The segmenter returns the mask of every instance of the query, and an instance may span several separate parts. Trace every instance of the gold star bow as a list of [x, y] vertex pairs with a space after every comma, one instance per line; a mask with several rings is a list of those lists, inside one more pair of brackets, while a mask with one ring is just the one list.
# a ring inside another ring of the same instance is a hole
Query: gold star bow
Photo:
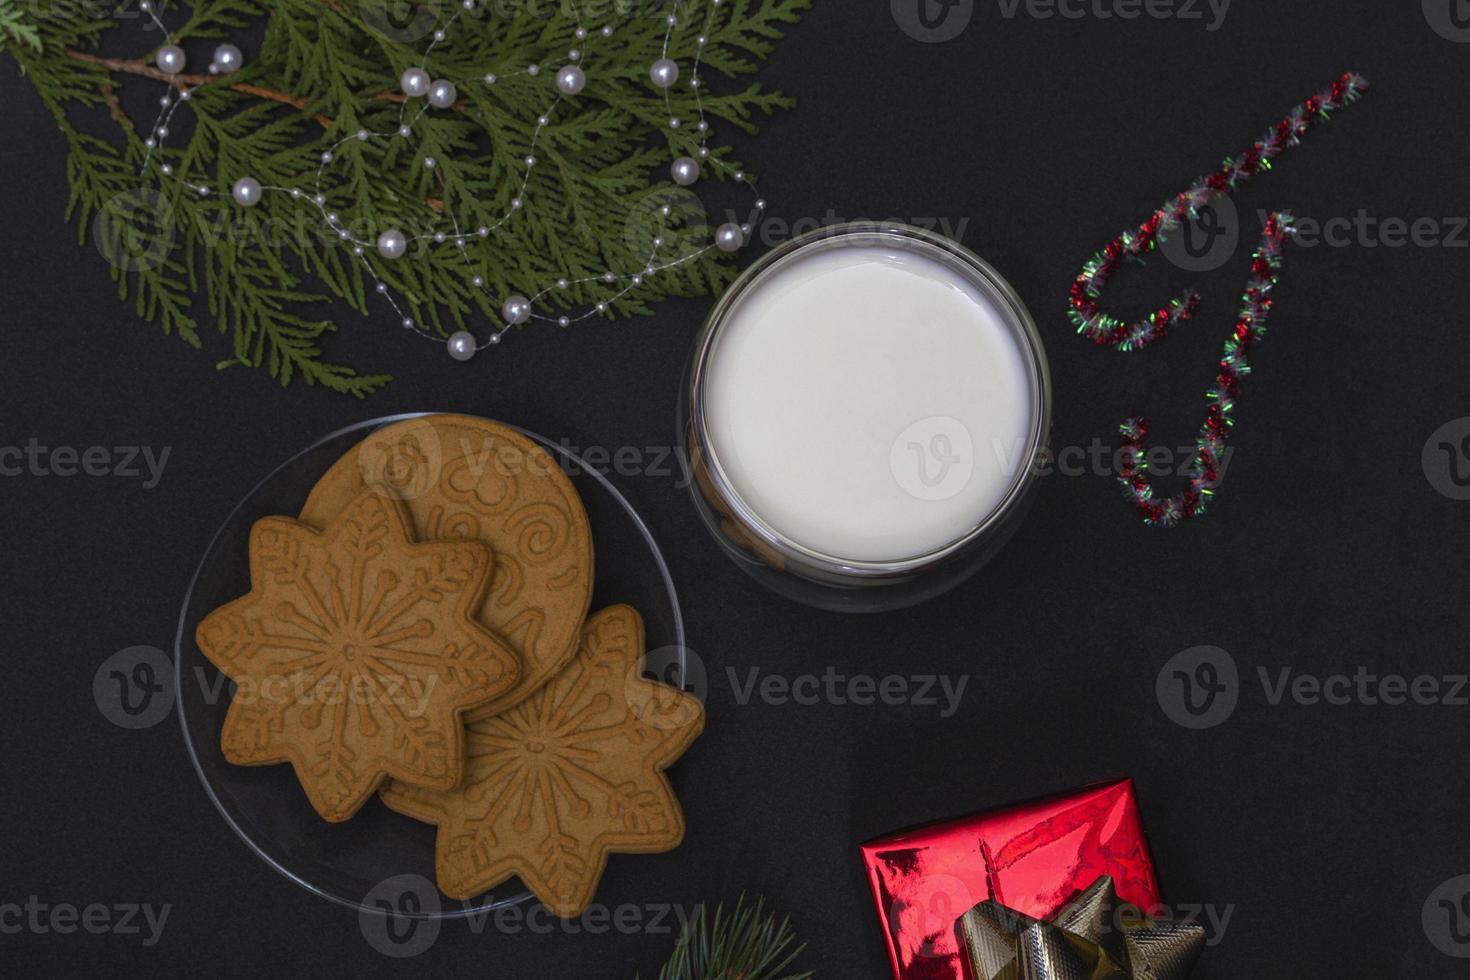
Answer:
[[963, 915], [955, 927], [963, 951], [977, 980], [1184, 980], [1205, 944], [1205, 931], [1197, 924], [1150, 918], [1134, 906], [1119, 901], [1111, 876], [1101, 876], [1050, 922], [1037, 920], [993, 901], [982, 902]]

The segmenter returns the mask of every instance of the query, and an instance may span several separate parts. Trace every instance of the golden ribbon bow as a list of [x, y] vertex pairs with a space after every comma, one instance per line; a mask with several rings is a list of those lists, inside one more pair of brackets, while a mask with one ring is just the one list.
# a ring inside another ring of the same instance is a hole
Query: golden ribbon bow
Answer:
[[1049, 922], [1034, 919], [992, 900], [980, 903], [962, 916], [955, 927], [961, 949], [976, 980], [1182, 980], [1188, 975], [1205, 943], [1205, 931], [1201, 925], [1147, 917], [1141, 910], [1118, 899], [1111, 876], [1101, 876]]

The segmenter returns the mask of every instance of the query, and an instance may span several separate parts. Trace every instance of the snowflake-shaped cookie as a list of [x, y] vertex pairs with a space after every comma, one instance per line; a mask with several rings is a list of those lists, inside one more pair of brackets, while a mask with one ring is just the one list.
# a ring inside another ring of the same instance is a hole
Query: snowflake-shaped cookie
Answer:
[[657, 853], [677, 847], [685, 832], [682, 811], [663, 770], [680, 756], [704, 727], [704, 710], [697, 698], [644, 677], [643, 625], [635, 609], [616, 605], [593, 615], [584, 628], [582, 645], [572, 663], [528, 700], [498, 716], [473, 722], [467, 733], [467, 769], [464, 785], [445, 793], [394, 783], [382, 791], [389, 807], [438, 826], [436, 864], [439, 889], [454, 898], [473, 898], [516, 875], [558, 916], [576, 917], [590, 904], [609, 853]]
[[517, 681], [520, 667], [515, 653], [473, 618], [491, 576], [492, 555], [484, 545], [472, 542], [413, 543], [399, 502], [368, 488], [320, 533], [291, 519], [270, 516], [253, 525], [249, 546], [252, 591], [213, 612], [200, 623], [195, 635], [201, 651], [237, 685], [221, 733], [224, 756], [235, 765], [290, 763], [313, 806], [329, 822], [351, 818], [387, 777], [420, 786], [449, 789], [458, 784], [464, 772], [464, 712], [498, 696]]

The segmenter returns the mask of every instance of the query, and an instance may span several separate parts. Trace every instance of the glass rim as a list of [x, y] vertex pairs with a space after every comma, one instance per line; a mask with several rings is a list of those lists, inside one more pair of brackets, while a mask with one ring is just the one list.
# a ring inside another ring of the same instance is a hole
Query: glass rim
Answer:
[[[356, 432], [372, 431], [401, 422], [444, 414], [466, 416], [465, 412], [427, 412], [398, 413], [353, 423], [337, 429], [293, 453], [252, 485], [223, 518], [208, 542], [184, 592], [174, 646], [174, 701], [185, 746], [192, 766], [209, 799], [231, 830], [253, 853], [282, 876], [311, 893], [340, 906], [377, 915], [413, 919], [458, 919], [520, 904], [534, 897], [529, 888], [502, 899], [428, 912], [388, 911], [345, 897], [304, 878], [267, 852], [236, 820], [214, 789], [196, 750], [185, 715], [183, 664], [186, 627], [196, 587], [220, 539], [248, 501], [276, 476], [302, 456], [331, 441]], [[687, 641], [677, 590], [664, 556], [650, 528], [623, 493], [608, 478], [575, 453], [537, 433], [509, 423], [499, 422], [579, 467], [576, 472], [588, 474], [607, 491], [630, 518], [652, 555], [669, 600], [674, 626], [674, 640], [681, 677], [687, 676]]]
[[[985, 537], [1019, 507], [1036, 478], [1035, 458], [1044, 448], [1050, 427], [1051, 387], [1049, 367], [1040, 333], [1027, 307], [1007, 280], [974, 252], [950, 238], [905, 223], [861, 221], [828, 226], [796, 237], [757, 259], [728, 288], [708, 316], [696, 346], [689, 383], [690, 417], [693, 434], [712, 486], [739, 519], [744, 528], [785, 559], [837, 577], [871, 580], [908, 576], [953, 557]], [[833, 240], [849, 238], [860, 248], [887, 243], [940, 261], [967, 274], [972, 284], [981, 286], [1000, 300], [999, 309], [1014, 334], [1031, 375], [1031, 424], [1025, 450], [1004, 496], [983, 518], [947, 544], [918, 555], [888, 560], [860, 561], [822, 552], [801, 543], [773, 527], [751, 507], [729, 477], [709, 434], [704, 394], [708, 364], [719, 339], [737, 306], [754, 286], [807, 251], [832, 246]]]

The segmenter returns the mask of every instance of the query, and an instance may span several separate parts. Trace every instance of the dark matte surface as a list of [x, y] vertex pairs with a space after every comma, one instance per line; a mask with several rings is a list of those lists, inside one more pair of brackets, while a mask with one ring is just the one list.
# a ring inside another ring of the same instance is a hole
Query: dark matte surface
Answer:
[[[1255, 669], [1443, 675], [1464, 671], [1467, 504], [1437, 494], [1420, 470], [1421, 447], [1439, 425], [1466, 414], [1465, 249], [1351, 246], [1290, 253], [1272, 329], [1242, 398], [1230, 481], [1213, 516], [1172, 534], [1144, 531], [1105, 476], [1049, 477], [1026, 526], [996, 564], [954, 595], [906, 613], [859, 619], [811, 612], [760, 591], [718, 553], [673, 477], [619, 477], [664, 543], [685, 599], [691, 643], [711, 671], [710, 728], [676, 772], [691, 831], [673, 855], [614, 859], [598, 897], [609, 905], [680, 903], [759, 890], [791, 914], [820, 976], [882, 977], [887, 967], [853, 845], [889, 830], [1125, 773], [1136, 778], [1168, 900], [1234, 909], [1197, 977], [1431, 977], [1457, 972], [1427, 941], [1420, 910], [1439, 883], [1470, 871], [1464, 767], [1465, 706], [1270, 706]], [[91, 699], [93, 672], [115, 650], [143, 643], [171, 649], [180, 598], [207, 539], [247, 486], [311, 439], [369, 415], [442, 408], [505, 418], [579, 446], [668, 446], [681, 365], [706, 303], [668, 302], [656, 318], [569, 333], [535, 331], [464, 367], [404, 336], [384, 313], [345, 329], [335, 349], [365, 368], [393, 365], [399, 380], [367, 404], [301, 386], [282, 391], [258, 373], [212, 371], [223, 342], [200, 354], [138, 322], [61, 214], [66, 193], [62, 142], [25, 82], [5, 69], [0, 198], [6, 226], [1, 444], [172, 446], [162, 484], [102, 478], [4, 478], [5, 682], [0, 687], [0, 902], [171, 904], [161, 941], [145, 949], [137, 936], [0, 934], [3, 972], [197, 970], [226, 975], [464, 973], [495, 977], [624, 977], [662, 962], [671, 936], [507, 933], [448, 922], [430, 951], [409, 962], [386, 959], [364, 942], [356, 916], [291, 886], [234, 839], [195, 781], [174, 720], [134, 733], [105, 721]], [[965, 223], [963, 240], [1008, 275], [1040, 321], [1055, 373], [1057, 445], [1087, 445], [1136, 409], [1152, 413], [1160, 442], [1189, 442], [1248, 259], [1197, 277], [1206, 311], [1187, 331], [1148, 354], [1126, 359], [1075, 340], [1061, 312], [1068, 281], [1088, 254], [1344, 69], [1364, 71], [1376, 90], [1241, 194], [1247, 241], [1258, 233], [1257, 209], [1288, 206], [1307, 216], [1437, 217], [1470, 214], [1459, 94], [1470, 84], [1470, 47], [1438, 36], [1416, 2], [1234, 2], [1220, 31], [1198, 22], [1005, 19], [996, 0], [978, 2], [970, 29], [949, 45], [918, 44], [898, 29], [885, 0], [825, 0], [782, 47], [764, 77], [802, 102], [741, 147], [780, 218], [935, 217]], [[971, 675], [954, 718], [932, 707], [739, 705], [726, 672], [823, 673]], [[1239, 708], [1223, 727], [1192, 733], [1168, 721], [1155, 698], [1155, 678], [1169, 656], [1201, 643], [1230, 650], [1245, 680]], [[1139, 309], [1187, 279], [1162, 263], [1121, 279], [1110, 301]]]

